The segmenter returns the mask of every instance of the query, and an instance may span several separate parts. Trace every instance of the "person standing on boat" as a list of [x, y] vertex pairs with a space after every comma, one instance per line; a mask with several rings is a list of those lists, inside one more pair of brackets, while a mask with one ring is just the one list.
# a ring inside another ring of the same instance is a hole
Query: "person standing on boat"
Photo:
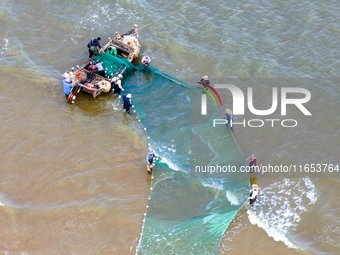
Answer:
[[71, 76], [70, 71], [66, 71], [63, 75], [63, 79], [70, 79]]
[[69, 73], [70, 78], [73, 83], [75, 79], [75, 71], [74, 67], [72, 67], [70, 72]]
[[[88, 43], [87, 47], [89, 48], [89, 58], [90, 58], [95, 55], [97, 55], [100, 50], [102, 50], [102, 48], [100, 44], [100, 42], [101, 38], [99, 37], [95, 38], [91, 39], [92, 40]], [[99, 47], [99, 51], [98, 49]]]
[[131, 35], [136, 37], [138, 40], [138, 28], [137, 24], [135, 24], [132, 29], [121, 35], [123, 37], [127, 35]]
[[226, 108], [226, 110], [225, 119], [227, 120], [227, 124], [226, 124], [232, 131], [233, 127], [232, 125], [233, 119], [233, 117], [232, 110], [228, 108]]
[[97, 74], [102, 76], [105, 77], [105, 73], [102, 63], [97, 60], [96, 59], [96, 63], [95, 65], [97, 68]]
[[122, 40], [122, 36], [117, 32], [115, 32], [115, 38], [114, 39], [119, 41]]
[[130, 100], [131, 98], [131, 94], [126, 94], [128, 95], [124, 95], [123, 98], [123, 107], [126, 112], [130, 114], [130, 108], [132, 105]]
[[248, 196], [249, 204], [251, 205], [256, 201], [258, 194], [258, 186], [257, 184], [253, 184], [252, 187], [252, 189], [251, 189], [249, 197]]
[[125, 90], [123, 88], [121, 85], [121, 80], [123, 77], [120, 73], [117, 77], [113, 77], [111, 80], [111, 81], [113, 84], [113, 93], [116, 94], [120, 95], [120, 92]]
[[154, 158], [156, 157], [155, 152], [151, 149], [150, 149], [146, 156], [146, 165], [148, 173], [150, 173], [151, 174], [153, 166]]
[[207, 75], [206, 75], [202, 77], [200, 81], [200, 83], [202, 86], [202, 88], [207, 89], [207, 85], [210, 85], [210, 83], [209, 79]]
[[151, 61], [150, 57], [147, 55], [145, 57], [144, 55], [141, 61], [141, 63], [145, 66], [149, 66], [149, 65]]

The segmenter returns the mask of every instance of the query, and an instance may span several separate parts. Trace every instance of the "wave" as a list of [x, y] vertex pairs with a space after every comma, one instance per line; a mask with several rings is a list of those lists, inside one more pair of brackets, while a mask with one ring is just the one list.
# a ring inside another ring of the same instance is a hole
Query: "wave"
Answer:
[[265, 230], [266, 233], [276, 241], [280, 241], [290, 248], [300, 248], [287, 237], [290, 233], [296, 229], [301, 219], [301, 215], [307, 212], [309, 205], [315, 204], [317, 200], [317, 192], [315, 186], [308, 177], [307, 177], [296, 180], [286, 179], [276, 182], [260, 190], [258, 199], [252, 208], [251, 206], [247, 212], [250, 222]]

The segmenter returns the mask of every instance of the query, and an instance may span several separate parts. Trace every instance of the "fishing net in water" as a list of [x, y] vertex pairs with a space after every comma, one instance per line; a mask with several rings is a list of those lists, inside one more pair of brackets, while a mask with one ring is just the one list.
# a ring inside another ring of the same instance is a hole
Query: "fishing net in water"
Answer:
[[99, 60], [97, 61], [101, 62], [105, 70], [106, 77], [110, 76], [111, 77], [117, 76], [119, 73], [124, 72], [126, 76], [127, 75], [131, 74], [135, 68], [135, 66], [124, 58], [117, 57], [105, 52], [100, 52], [99, 54], [93, 57], [93, 61]]
[[205, 167], [210, 166], [226, 170], [228, 166], [234, 166], [237, 170], [246, 163], [243, 155], [239, 149], [229, 128], [225, 125], [212, 126], [213, 119], [222, 119], [221, 115], [212, 102], [208, 100], [207, 107], [207, 115], [201, 115], [201, 96], [204, 92], [201, 88], [193, 87], [163, 73], [152, 67], [126, 65], [130, 76], [124, 75], [123, 85], [126, 93], [131, 93], [137, 117], [147, 132], [149, 147], [155, 150], [158, 157], [152, 174], [153, 178], [141, 236], [136, 254], [218, 254], [219, 246], [223, 234], [235, 215], [247, 199], [249, 188], [249, 177], [248, 173], [207, 172]]

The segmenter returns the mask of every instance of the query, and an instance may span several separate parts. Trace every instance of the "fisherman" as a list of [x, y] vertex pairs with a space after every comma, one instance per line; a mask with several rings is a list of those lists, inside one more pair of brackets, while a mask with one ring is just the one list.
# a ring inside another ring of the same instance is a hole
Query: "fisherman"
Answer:
[[137, 24], [135, 24], [132, 29], [121, 35], [123, 37], [127, 35], [131, 35], [136, 37], [137, 39], [138, 37], [138, 28]]
[[226, 108], [226, 110], [225, 119], [227, 120], [227, 124], [226, 124], [232, 131], [233, 129], [232, 123], [233, 121], [233, 117], [232, 110], [228, 108]]
[[155, 152], [151, 149], [150, 149], [146, 156], [146, 166], [148, 173], [152, 174], [150, 173], [152, 173], [153, 164], [155, 156], [156, 158]]
[[72, 67], [70, 73], [69, 71], [70, 79], [73, 83], [75, 79], [75, 71], [74, 67]]
[[[89, 49], [89, 58], [90, 58], [95, 55], [97, 55], [99, 51], [101, 51], [103, 50], [100, 44], [100, 42], [101, 38], [99, 37], [95, 38], [92, 38], [90, 42], [87, 45], [87, 46]], [[99, 50], [98, 52], [98, 47], [99, 49]]]
[[131, 97], [131, 94], [126, 94], [128, 95], [124, 95], [123, 98], [123, 107], [126, 112], [130, 114], [130, 108], [132, 105], [130, 101]]
[[95, 65], [97, 68], [97, 74], [102, 76], [105, 77], [105, 73], [102, 63], [97, 60], [96, 59], [96, 63]]
[[149, 66], [149, 65], [151, 61], [150, 57], [147, 55], [145, 57], [144, 55], [141, 61], [141, 63], [145, 66]]
[[106, 52], [111, 55], [116, 56], [117, 56], [117, 51], [116, 47], [110, 45], [107, 49]]
[[123, 88], [121, 85], [121, 79], [123, 78], [122, 74], [120, 74], [116, 77], [114, 77], [111, 79], [111, 83], [113, 86], [113, 93], [116, 94], [120, 95], [120, 92], [125, 90]]
[[63, 90], [66, 97], [67, 99], [69, 95], [70, 95], [73, 84], [71, 80], [69, 79], [71, 78], [63, 78]]
[[63, 79], [69, 79], [70, 77], [70, 71], [66, 71], [63, 75]]
[[207, 89], [207, 85], [210, 85], [210, 83], [209, 79], [207, 75], [205, 75], [201, 78], [200, 83], [202, 86], [202, 88]]
[[246, 161], [250, 160], [249, 168], [250, 167], [256, 166], [257, 160], [256, 162], [256, 158], [254, 154], [253, 154], [245, 160], [248, 160]]
[[120, 40], [118, 41], [122, 40], [122, 36], [117, 32], [115, 32], [115, 38], [113, 39], [118, 40]]
[[258, 194], [258, 186], [257, 184], [253, 184], [250, 193], [248, 200], [249, 200], [249, 204], [251, 205], [256, 201]]

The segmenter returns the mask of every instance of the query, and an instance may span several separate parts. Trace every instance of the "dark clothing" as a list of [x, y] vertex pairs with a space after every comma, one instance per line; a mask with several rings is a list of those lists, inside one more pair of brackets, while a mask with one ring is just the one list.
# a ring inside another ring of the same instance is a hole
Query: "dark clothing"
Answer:
[[209, 85], [210, 85], [210, 81], [203, 78], [200, 80], [201, 85], [206, 89], [208, 84]]
[[252, 157], [254, 158], [250, 158], [250, 162], [249, 167], [254, 166], [256, 166], [256, 157]]
[[116, 94], [120, 95], [121, 90], [118, 85], [114, 82], [112, 83], [113, 87], [113, 91], [115, 95]]
[[96, 38], [94, 38], [88, 43], [87, 47], [90, 48], [92, 46], [96, 46], [100, 48], [101, 48], [101, 46], [99, 42]]
[[89, 58], [93, 57], [91, 56], [98, 54], [95, 52], [99, 51], [97, 49], [98, 46], [100, 50], [101, 46], [99, 42], [96, 38], [94, 38], [88, 43], [87, 47], [89, 48]]
[[146, 158], [146, 162], [148, 165], [152, 165], [155, 155], [154, 151], [152, 150], [150, 150], [147, 154]]
[[89, 58], [90, 58], [96, 54], [91, 50], [91, 49], [90, 47], [89, 50]]
[[227, 113], [225, 115], [225, 119], [226, 119], [228, 123], [225, 124], [232, 130], [233, 129], [232, 124], [233, 120], [233, 116]]
[[121, 90], [122, 90], [120, 86], [121, 86], [121, 81], [119, 77], [115, 77], [112, 79], [113, 83], [112, 81], [113, 89], [113, 93], [116, 94], [120, 95]]
[[[252, 204], [256, 201], [257, 197], [257, 194], [254, 198], [250, 198], [249, 201], [250, 206]], [[250, 192], [250, 197], [252, 197], [253, 193], [253, 191]]]
[[123, 97], [123, 108], [127, 111], [125, 112], [130, 113], [130, 108], [132, 105], [129, 98], [125, 97], [127, 96], [125, 94]]
[[136, 28], [132, 28], [132, 29], [121, 35], [123, 37], [127, 35], [132, 35], [138, 38], [138, 29]]
[[97, 74], [102, 76], [105, 77], [105, 71], [103, 70], [99, 71], [98, 70]]

